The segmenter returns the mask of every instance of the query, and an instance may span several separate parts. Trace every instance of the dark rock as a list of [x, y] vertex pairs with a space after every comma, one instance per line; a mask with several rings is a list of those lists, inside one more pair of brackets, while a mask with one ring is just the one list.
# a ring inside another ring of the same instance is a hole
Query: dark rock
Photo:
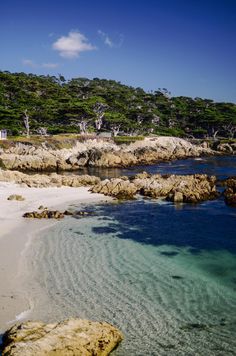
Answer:
[[24, 213], [23, 216], [24, 218], [28, 218], [45, 219], [60, 219], [64, 218], [64, 213], [61, 212], [56, 210], [56, 211], [45, 210], [41, 212], [34, 211], [30, 212], [28, 212]]
[[41, 204], [38, 208], [38, 210], [47, 210], [47, 207], [45, 207], [42, 205]]
[[175, 275], [170, 276], [174, 279], [183, 279], [183, 277], [176, 275]]
[[74, 215], [74, 213], [67, 210], [65, 210], [64, 213], [65, 216], [70, 216]]
[[209, 328], [209, 326], [205, 324], [197, 323], [190, 323], [180, 327], [180, 329], [185, 331], [200, 330], [198, 331], [208, 330]]
[[26, 199], [22, 196], [17, 194], [12, 194], [14, 195], [11, 195], [6, 199], [9, 200], [23, 201]]

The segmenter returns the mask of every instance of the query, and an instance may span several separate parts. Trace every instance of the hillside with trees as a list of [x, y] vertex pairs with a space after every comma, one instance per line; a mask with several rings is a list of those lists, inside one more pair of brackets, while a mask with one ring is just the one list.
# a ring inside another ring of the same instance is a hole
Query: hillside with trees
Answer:
[[208, 99], [184, 97], [172, 97], [166, 89], [159, 89], [155, 91], [147, 92], [140, 88], [134, 88], [115, 81], [95, 78], [91, 80], [84, 78], [75, 78], [67, 81], [62, 75], [54, 76], [48, 76], [20, 73], [0, 72], [0, 129], [7, 129], [9, 135], [21, 135], [38, 134], [42, 135], [62, 133], [79, 133], [84, 134], [88, 133], [111, 132], [114, 136], [121, 135], [135, 136], [153, 134], [179, 136], [193, 138], [213, 138], [220, 137], [234, 138], [236, 134], [236, 103], [215, 102]]

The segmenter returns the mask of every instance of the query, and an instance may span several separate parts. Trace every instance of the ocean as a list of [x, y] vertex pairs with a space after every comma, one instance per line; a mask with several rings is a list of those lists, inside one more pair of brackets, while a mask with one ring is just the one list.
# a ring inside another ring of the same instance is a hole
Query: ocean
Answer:
[[[25, 276], [24, 288], [30, 301], [31, 311], [27, 318], [43, 320], [47, 322], [60, 320], [70, 317], [75, 317], [106, 321], [111, 323], [123, 331], [125, 339], [113, 354], [117, 356], [143, 355], [236, 355], [236, 208], [227, 206], [222, 198], [196, 205], [186, 204], [177, 205], [161, 200], [139, 199], [133, 201], [102, 203], [95, 205], [70, 205], [71, 210], [88, 210], [91, 214], [86, 217], [68, 217], [48, 229], [43, 231], [34, 238], [25, 255], [26, 270], [31, 272]], [[107, 176], [130, 175], [144, 170], [154, 173], [171, 173], [184, 174], [201, 173], [214, 174], [221, 178], [236, 174], [236, 157], [210, 157], [199, 159], [190, 159], [128, 169], [92, 170], [103, 177]]]

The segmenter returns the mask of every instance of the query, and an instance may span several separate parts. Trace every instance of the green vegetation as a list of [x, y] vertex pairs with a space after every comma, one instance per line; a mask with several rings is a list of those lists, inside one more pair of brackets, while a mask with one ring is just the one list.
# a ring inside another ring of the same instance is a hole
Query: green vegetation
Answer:
[[[207, 99], [183, 97], [171, 97], [167, 89], [162, 89], [152, 92], [146, 92], [140, 88], [133, 88], [112, 80], [99, 79], [75, 78], [68, 81], [62, 76], [37, 76], [33, 74], [0, 72], [0, 128], [6, 128], [11, 136], [35, 134], [43, 136], [50, 134], [81, 134], [105, 132], [110, 132], [115, 136], [141, 136], [153, 134], [177, 136], [195, 138], [215, 138], [219, 136], [227, 138], [234, 138], [236, 131], [236, 105], [232, 103], [218, 103]], [[130, 139], [120, 138], [116, 142], [123, 142]]]
[[114, 142], [118, 144], [126, 143], [130, 143], [142, 140], [144, 139], [144, 136], [117, 136], [115, 137], [114, 138]]

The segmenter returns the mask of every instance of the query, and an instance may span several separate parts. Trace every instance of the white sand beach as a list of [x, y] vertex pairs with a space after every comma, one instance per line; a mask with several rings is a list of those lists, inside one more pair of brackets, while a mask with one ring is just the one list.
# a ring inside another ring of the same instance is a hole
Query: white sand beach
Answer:
[[[0, 182], [0, 221], [1, 225], [0, 232], [0, 331], [4, 331], [11, 324], [10, 321], [15, 321], [20, 314], [29, 308], [28, 303], [21, 291], [21, 283], [19, 269], [23, 252], [29, 243], [30, 237], [40, 230], [49, 227], [58, 222], [55, 220], [50, 220], [24, 219], [22, 216], [24, 212], [37, 210], [40, 205], [45, 206], [50, 209], [56, 208], [64, 210], [73, 202], [79, 203], [96, 202], [102, 200], [107, 200], [107, 198], [100, 194], [91, 194], [88, 188], [82, 187], [76, 188], [68, 187], [32, 188], [24, 187], [11, 183]], [[22, 195], [25, 199], [24, 201], [6, 200], [12, 194], [17, 194]]]

